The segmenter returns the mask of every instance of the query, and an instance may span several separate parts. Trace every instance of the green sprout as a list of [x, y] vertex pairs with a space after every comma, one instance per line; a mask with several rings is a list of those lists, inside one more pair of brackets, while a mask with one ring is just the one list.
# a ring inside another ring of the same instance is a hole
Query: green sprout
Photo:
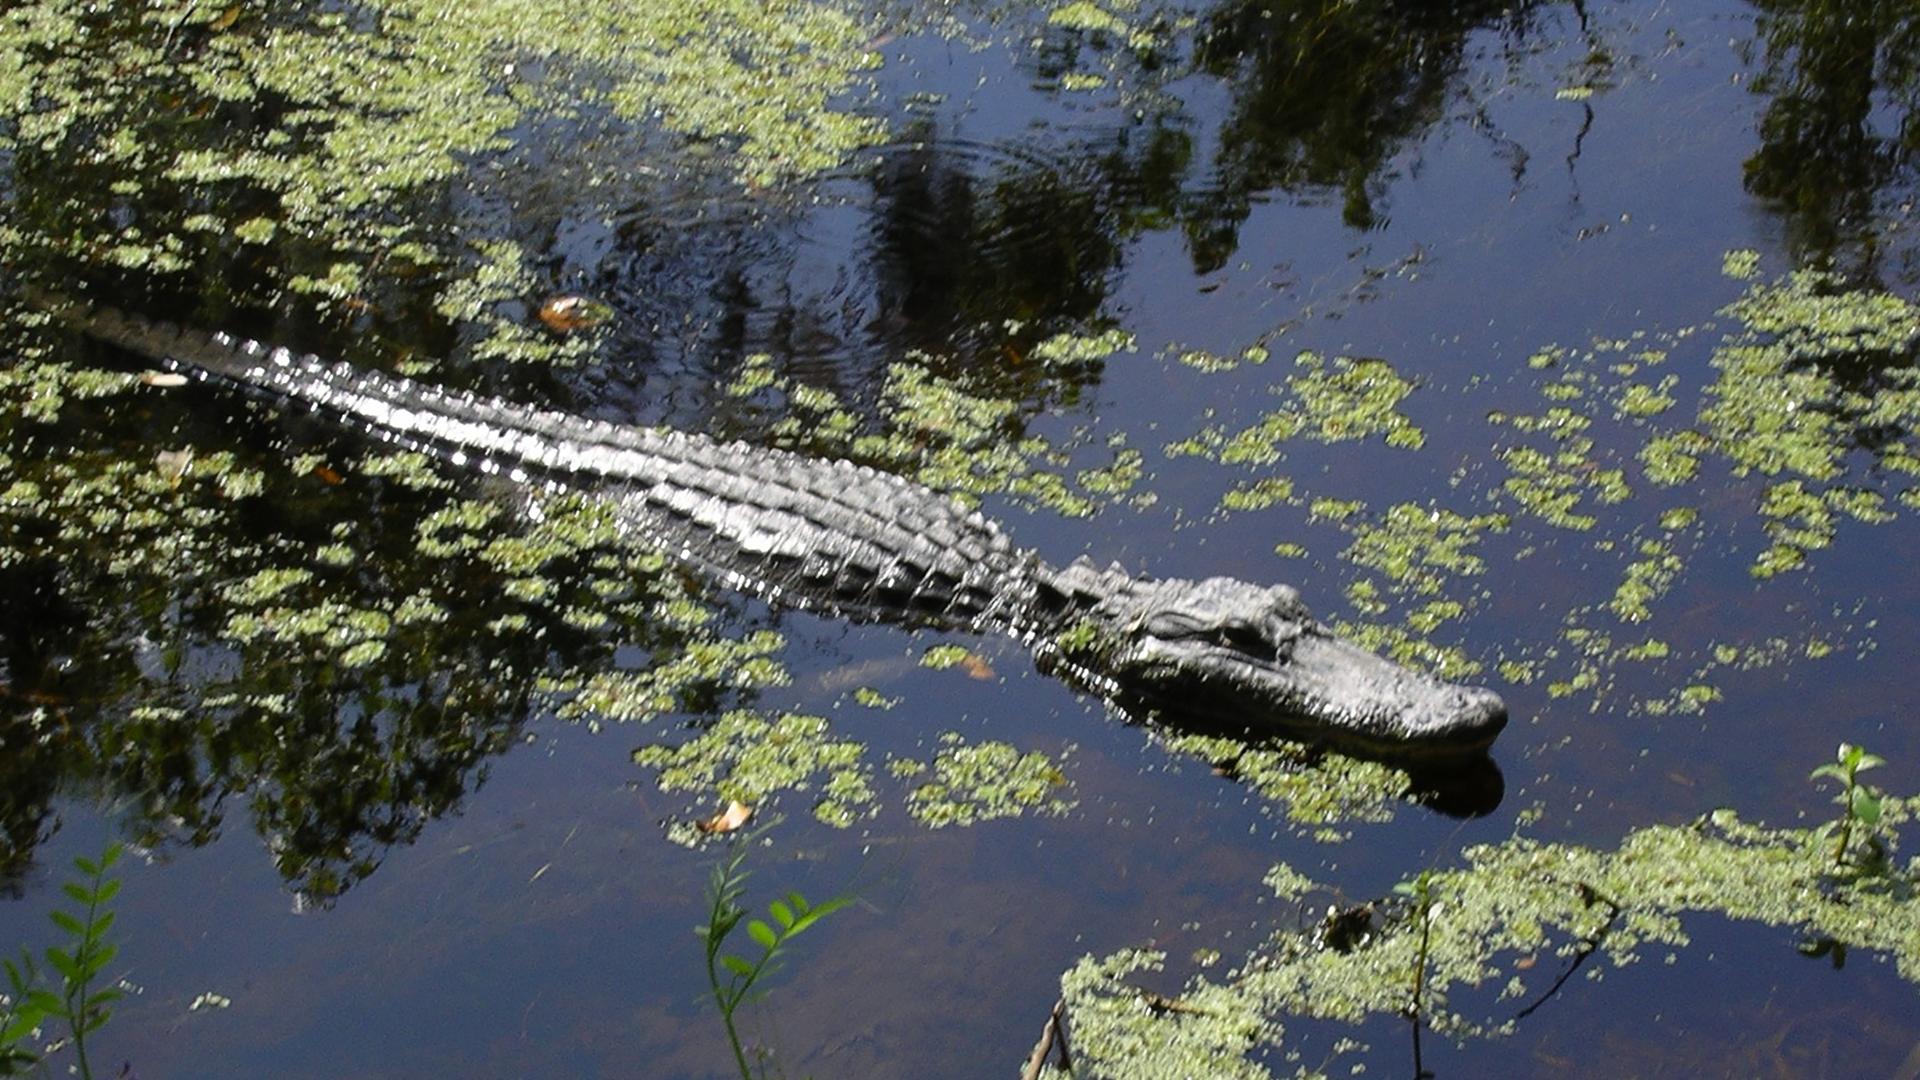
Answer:
[[1885, 759], [1851, 743], [1843, 742], [1838, 747], [1835, 760], [1812, 770], [1809, 780], [1832, 779], [1842, 784], [1842, 791], [1832, 800], [1843, 809], [1840, 817], [1822, 828], [1816, 835], [1821, 839], [1838, 832], [1832, 860], [1836, 869], [1847, 862], [1856, 824], [1866, 830], [1866, 841], [1876, 862], [1884, 853], [1884, 848], [1874, 831], [1881, 820], [1884, 794], [1876, 788], [1860, 783], [1859, 773], [1885, 764]]
[[735, 1015], [763, 978], [776, 970], [791, 939], [852, 902], [852, 897], [841, 896], [811, 906], [799, 892], [791, 891], [768, 906], [772, 921], [757, 919], [747, 921], [747, 932], [763, 950], [755, 962], [722, 950], [727, 937], [746, 919], [747, 911], [740, 903], [749, 873], [743, 869], [747, 851], [761, 833], [757, 832], [735, 840], [728, 855], [715, 867], [709, 883], [710, 914], [708, 922], [694, 929], [703, 942], [711, 995], [721, 1013], [742, 1080], [754, 1080], [737, 1031]]
[[1432, 919], [1436, 906], [1434, 891], [1435, 872], [1430, 868], [1424, 870], [1414, 879], [1397, 883], [1393, 890], [1395, 894], [1407, 898], [1419, 922], [1420, 936], [1407, 1015], [1413, 1026], [1413, 1053], [1416, 1080], [1433, 1075], [1422, 1066], [1420, 1036], [1424, 1015], [1424, 991], [1428, 981]]
[[1, 960], [8, 982], [8, 992], [0, 997], [0, 1075], [12, 1075], [39, 1065], [42, 1058], [22, 1045], [35, 1036], [45, 1020], [60, 1020], [67, 1025], [75, 1055], [74, 1071], [86, 1080], [93, 1076], [86, 1052], [86, 1038], [110, 1019], [109, 1005], [125, 995], [118, 987], [92, 989], [98, 976], [118, 953], [118, 946], [104, 938], [116, 916], [107, 906], [119, 892], [121, 881], [106, 875], [122, 855], [122, 845], [113, 842], [97, 861], [79, 856], [73, 863], [85, 878], [64, 883], [63, 892], [79, 906], [78, 911], [54, 910], [48, 915], [67, 937], [66, 947], [49, 947], [43, 955], [61, 980], [58, 992], [41, 984], [40, 974], [30, 955], [23, 951], [19, 962]]
[[1407, 1012], [1417, 1022], [1423, 1011], [1423, 991], [1427, 981], [1431, 933], [1431, 917], [1436, 905], [1433, 888], [1435, 875], [1431, 869], [1426, 869], [1413, 879], [1397, 883], [1392, 889], [1395, 894], [1406, 898], [1412, 906], [1412, 912], [1419, 921], [1421, 937], [1416, 959], [1413, 983]]

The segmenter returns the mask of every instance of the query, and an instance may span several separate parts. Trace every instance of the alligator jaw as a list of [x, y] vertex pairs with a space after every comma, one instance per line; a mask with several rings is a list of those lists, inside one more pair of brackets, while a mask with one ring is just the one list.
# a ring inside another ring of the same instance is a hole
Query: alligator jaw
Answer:
[[1508, 721], [1501, 697], [1489, 690], [1455, 685], [1395, 663], [1338, 638], [1311, 617], [1292, 588], [1262, 587], [1219, 577], [1201, 581], [1172, 580], [1141, 582], [1130, 597], [1092, 612], [1093, 619], [1114, 628], [1106, 638], [1101, 666], [1127, 694], [1154, 703], [1163, 719], [1173, 722], [1198, 720], [1239, 734], [1284, 736], [1371, 758], [1417, 761], [1482, 756]]
[[[1317, 624], [1295, 641], [1291, 653], [1281, 663], [1248, 673], [1253, 685], [1271, 684], [1274, 692], [1297, 694], [1294, 707], [1304, 731], [1333, 746], [1377, 756], [1424, 758], [1484, 753], [1507, 724], [1508, 714], [1503, 700], [1491, 690], [1448, 683], [1394, 663], [1336, 637]], [[1274, 720], [1284, 730], [1289, 719], [1282, 715]]]

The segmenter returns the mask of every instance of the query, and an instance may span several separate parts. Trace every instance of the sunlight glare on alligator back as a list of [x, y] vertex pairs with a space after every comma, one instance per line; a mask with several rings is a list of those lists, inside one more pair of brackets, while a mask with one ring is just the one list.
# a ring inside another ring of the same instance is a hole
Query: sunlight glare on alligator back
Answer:
[[204, 333], [77, 301], [36, 296], [35, 301], [83, 334], [279, 405], [303, 406], [378, 438], [490, 476], [504, 477], [526, 492], [576, 490], [607, 499], [631, 532], [732, 587], [780, 604], [858, 619], [1012, 634], [1034, 649], [1041, 665], [1129, 710], [1178, 728], [1200, 724], [1245, 736], [1283, 736], [1369, 757], [1427, 759], [1482, 756], [1506, 723], [1506, 707], [1492, 691], [1447, 684], [1342, 640], [1312, 617], [1294, 589], [1228, 579], [1152, 579], [1078, 560], [1061, 569], [1014, 545], [996, 523], [947, 495], [873, 468], [674, 431], [620, 426], [436, 388], [214, 333]]

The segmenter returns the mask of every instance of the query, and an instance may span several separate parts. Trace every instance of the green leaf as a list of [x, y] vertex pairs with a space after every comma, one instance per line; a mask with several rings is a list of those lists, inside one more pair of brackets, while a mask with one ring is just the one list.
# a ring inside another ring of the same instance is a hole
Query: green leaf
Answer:
[[36, 1027], [42, 1018], [37, 1011], [16, 1008], [13, 1022], [0, 1030], [0, 1054], [10, 1049], [12, 1044], [18, 1042]]
[[808, 903], [798, 891], [792, 891], [787, 894], [787, 899], [793, 910], [801, 914], [805, 914], [809, 909]]
[[28, 995], [22, 995], [20, 1000], [14, 1001], [8, 1014], [9, 1019], [5, 1037], [0, 1035], [0, 1044], [4, 1044], [18, 1038], [20, 1033], [38, 1026], [47, 1014], [45, 1009]]
[[111, 911], [103, 911], [86, 927], [84, 939], [89, 945], [98, 942], [112, 926], [116, 918], [116, 913]]
[[118, 954], [118, 945], [107, 941], [85, 955], [84, 968], [86, 975], [90, 977], [103, 969]]
[[96, 904], [108, 904], [120, 893], [122, 883], [119, 879], [109, 879], [101, 885], [96, 894]]
[[842, 896], [833, 898], [813, 909], [815, 916], [819, 918], [846, 908], [853, 904], [855, 898], [848, 896]]
[[64, 1002], [50, 991], [43, 989], [37, 989], [30, 992], [27, 998], [27, 1004], [38, 1011], [44, 1016], [66, 1018], [68, 1014]]
[[766, 922], [756, 919], [749, 924], [749, 933], [754, 939], [770, 952], [778, 945], [779, 937]]
[[118, 987], [109, 987], [91, 994], [87, 997], [86, 1004], [89, 1008], [96, 1008], [123, 999], [126, 992]]
[[1856, 772], [1879, 767], [1886, 763], [1886, 759], [1878, 755], [1870, 753], [1863, 753], [1856, 767]]
[[1870, 826], [1879, 824], [1882, 816], [1882, 800], [1863, 788], [1854, 790], [1852, 810], [1856, 819]]
[[1839, 765], [1830, 763], [1814, 768], [1809, 775], [1809, 780], [1815, 780], [1823, 778], [1831, 778], [1843, 782], [1847, 779], [1845, 772]]
[[783, 929], [793, 927], [795, 917], [789, 905], [783, 901], [776, 900], [771, 903], [770, 912]]
[[843, 897], [836, 897], [813, 908], [806, 914], [798, 918], [793, 926], [787, 932], [787, 938], [796, 936], [829, 915], [851, 904], [851, 898]]
[[118, 842], [113, 842], [103, 853], [100, 864], [103, 869], [111, 869], [119, 860], [124, 851], [124, 845]]
[[723, 964], [731, 971], [744, 978], [752, 978], [755, 969], [752, 965], [740, 957], [732, 954], [723, 954], [720, 958]]
[[44, 952], [49, 962], [63, 978], [69, 982], [78, 982], [81, 977], [78, 966], [71, 954], [57, 947], [50, 947]]
[[95, 894], [78, 883], [69, 882], [62, 885], [63, 892], [75, 902], [84, 906], [91, 906], [95, 901]]
[[101, 872], [100, 867], [91, 860], [85, 857], [76, 857], [73, 861], [74, 866], [84, 874], [90, 877], [97, 877]]
[[67, 912], [60, 910], [49, 911], [49, 918], [64, 931], [75, 937], [85, 939], [86, 929], [79, 919]]

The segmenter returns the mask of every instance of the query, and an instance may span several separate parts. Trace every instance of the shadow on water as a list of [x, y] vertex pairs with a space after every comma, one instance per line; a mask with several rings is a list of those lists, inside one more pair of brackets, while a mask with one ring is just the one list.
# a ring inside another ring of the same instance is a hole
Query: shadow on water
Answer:
[[1052, 158], [927, 134], [863, 151], [855, 168], [808, 183], [803, 197], [787, 196], [775, 204], [755, 192], [732, 192], [687, 203], [650, 201], [622, 210], [592, 276], [595, 290], [620, 312], [614, 349], [629, 386], [614, 399], [642, 417], [659, 413], [661, 393], [679, 394], [678, 379], [694, 375], [686, 394], [696, 397], [730, 374], [726, 367], [753, 353], [771, 354], [782, 372], [868, 406], [888, 367], [917, 352], [945, 374], [966, 373], [972, 387], [1023, 402], [1029, 412], [1071, 396], [1092, 370], [1054, 371], [1022, 359], [1034, 344], [1054, 333], [1100, 322], [1109, 284], [1120, 264], [1120, 242], [1104, 181], [1072, 154]]
[[1216, 270], [1239, 249], [1239, 231], [1255, 202], [1284, 196], [1337, 200], [1343, 222], [1357, 231], [1376, 228], [1383, 222], [1382, 195], [1394, 178], [1393, 159], [1441, 122], [1462, 87], [1470, 38], [1489, 26], [1523, 38], [1532, 4], [1507, 5], [1491, 3], [1335, 5], [1232, 2], [1219, 5], [1206, 15], [1197, 39], [1196, 68], [1228, 86], [1231, 101], [1211, 138], [1217, 149], [1204, 178], [1188, 189], [1181, 217], [1197, 272]]
[[[1759, 147], [1746, 162], [1745, 186], [1783, 220], [1789, 241], [1803, 262], [1831, 264], [1850, 276], [1872, 281], [1880, 276], [1887, 253], [1889, 223], [1912, 229], [1920, 153], [1920, 18], [1908, 4], [1878, 0], [1840, 4], [1814, 0], [1760, 0], [1756, 4], [1759, 63], [1749, 88], [1767, 100], [1758, 127]], [[1899, 275], [1910, 284], [1920, 273], [1909, 243], [1895, 246]]]

